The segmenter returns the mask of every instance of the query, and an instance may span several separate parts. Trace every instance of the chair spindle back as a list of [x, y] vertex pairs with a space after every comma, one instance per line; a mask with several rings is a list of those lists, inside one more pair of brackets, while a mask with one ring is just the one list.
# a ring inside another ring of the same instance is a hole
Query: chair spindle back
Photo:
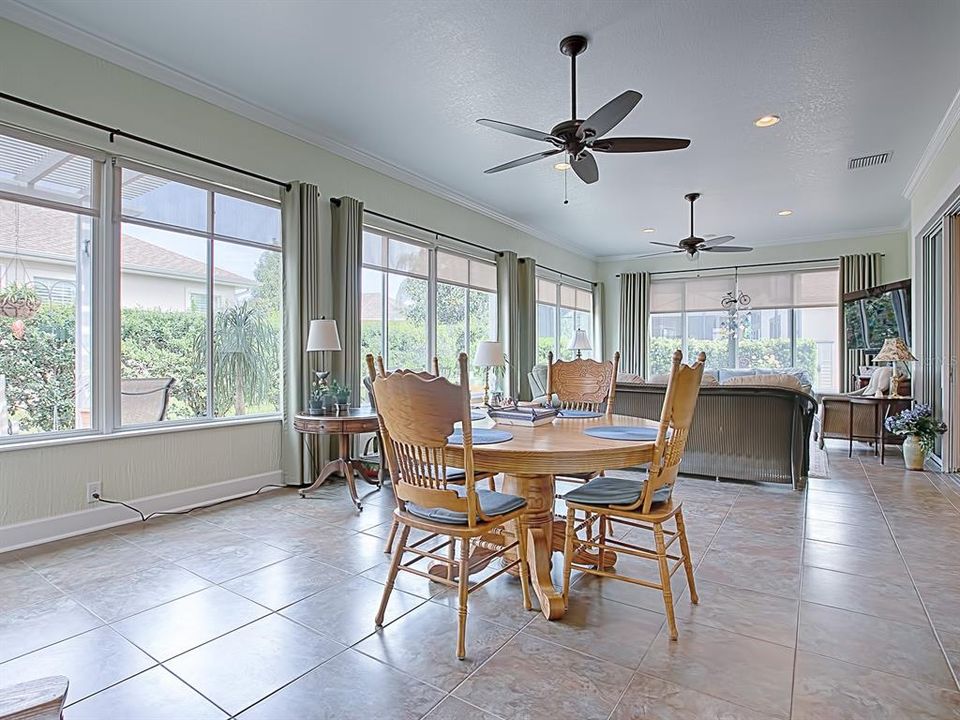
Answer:
[[669, 486], [671, 494], [675, 483], [695, 411], [706, 360], [706, 353], [700, 352], [695, 363], [689, 366], [682, 364], [682, 352], [678, 349], [673, 355], [671, 370], [665, 394], [653, 458], [641, 500], [643, 512], [649, 512], [655, 491], [661, 487]]
[[547, 377], [547, 397], [552, 398], [555, 394], [559, 400], [561, 409], [580, 410], [596, 412], [604, 412], [608, 415], [612, 415], [616, 388], [616, 382], [620, 356], [619, 352], [615, 353], [612, 361], [602, 362], [590, 359], [580, 358], [569, 361], [558, 360], [554, 363], [552, 351], [548, 354]]

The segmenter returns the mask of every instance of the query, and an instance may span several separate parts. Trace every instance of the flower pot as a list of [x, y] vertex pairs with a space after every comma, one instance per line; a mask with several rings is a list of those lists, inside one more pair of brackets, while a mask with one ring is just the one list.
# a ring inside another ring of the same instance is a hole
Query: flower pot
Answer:
[[33, 318], [39, 309], [41, 304], [39, 300], [23, 299], [25, 300], [3, 300], [0, 304], [0, 315], [10, 318], [25, 320]]
[[923, 448], [917, 435], [909, 435], [904, 439], [903, 448], [904, 461], [907, 468], [913, 470], [923, 470], [925, 461], [927, 454]]

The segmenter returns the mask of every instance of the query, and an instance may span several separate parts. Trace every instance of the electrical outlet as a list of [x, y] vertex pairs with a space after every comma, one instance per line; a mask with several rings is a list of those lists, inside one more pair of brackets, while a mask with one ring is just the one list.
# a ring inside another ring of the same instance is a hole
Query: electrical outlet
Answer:
[[101, 482], [97, 481], [98, 482], [90, 482], [86, 484], [86, 500], [88, 504], [93, 504], [99, 502], [93, 495], [101, 495]]

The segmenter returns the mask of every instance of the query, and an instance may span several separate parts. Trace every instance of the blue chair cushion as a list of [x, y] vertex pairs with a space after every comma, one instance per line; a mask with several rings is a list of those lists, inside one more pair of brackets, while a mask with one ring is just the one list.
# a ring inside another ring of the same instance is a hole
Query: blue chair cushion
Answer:
[[[644, 488], [644, 482], [630, 479], [606, 476], [598, 477], [575, 489], [565, 494], [562, 499], [581, 504], [600, 506], [621, 505], [632, 505], [640, 499]], [[657, 489], [654, 493], [653, 503], [665, 502], [669, 499], [671, 490], [668, 485]]]
[[[483, 514], [489, 517], [507, 514], [525, 506], [527, 501], [521, 497], [478, 488], [476, 490], [480, 507]], [[445, 508], [434, 508], [424, 507], [408, 502], [405, 509], [412, 514], [423, 519], [447, 524], [460, 525], [468, 525], [468, 517], [466, 512], [453, 511]], [[459, 497], [466, 497], [466, 485], [447, 488], [455, 491]]]

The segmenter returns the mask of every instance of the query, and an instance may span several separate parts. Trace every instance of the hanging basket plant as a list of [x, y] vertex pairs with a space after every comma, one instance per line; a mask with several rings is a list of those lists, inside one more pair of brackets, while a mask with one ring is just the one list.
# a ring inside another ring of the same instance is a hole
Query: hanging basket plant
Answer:
[[35, 289], [25, 283], [15, 282], [0, 289], [0, 316], [25, 320], [30, 319], [35, 316], [41, 305], [41, 299]]

